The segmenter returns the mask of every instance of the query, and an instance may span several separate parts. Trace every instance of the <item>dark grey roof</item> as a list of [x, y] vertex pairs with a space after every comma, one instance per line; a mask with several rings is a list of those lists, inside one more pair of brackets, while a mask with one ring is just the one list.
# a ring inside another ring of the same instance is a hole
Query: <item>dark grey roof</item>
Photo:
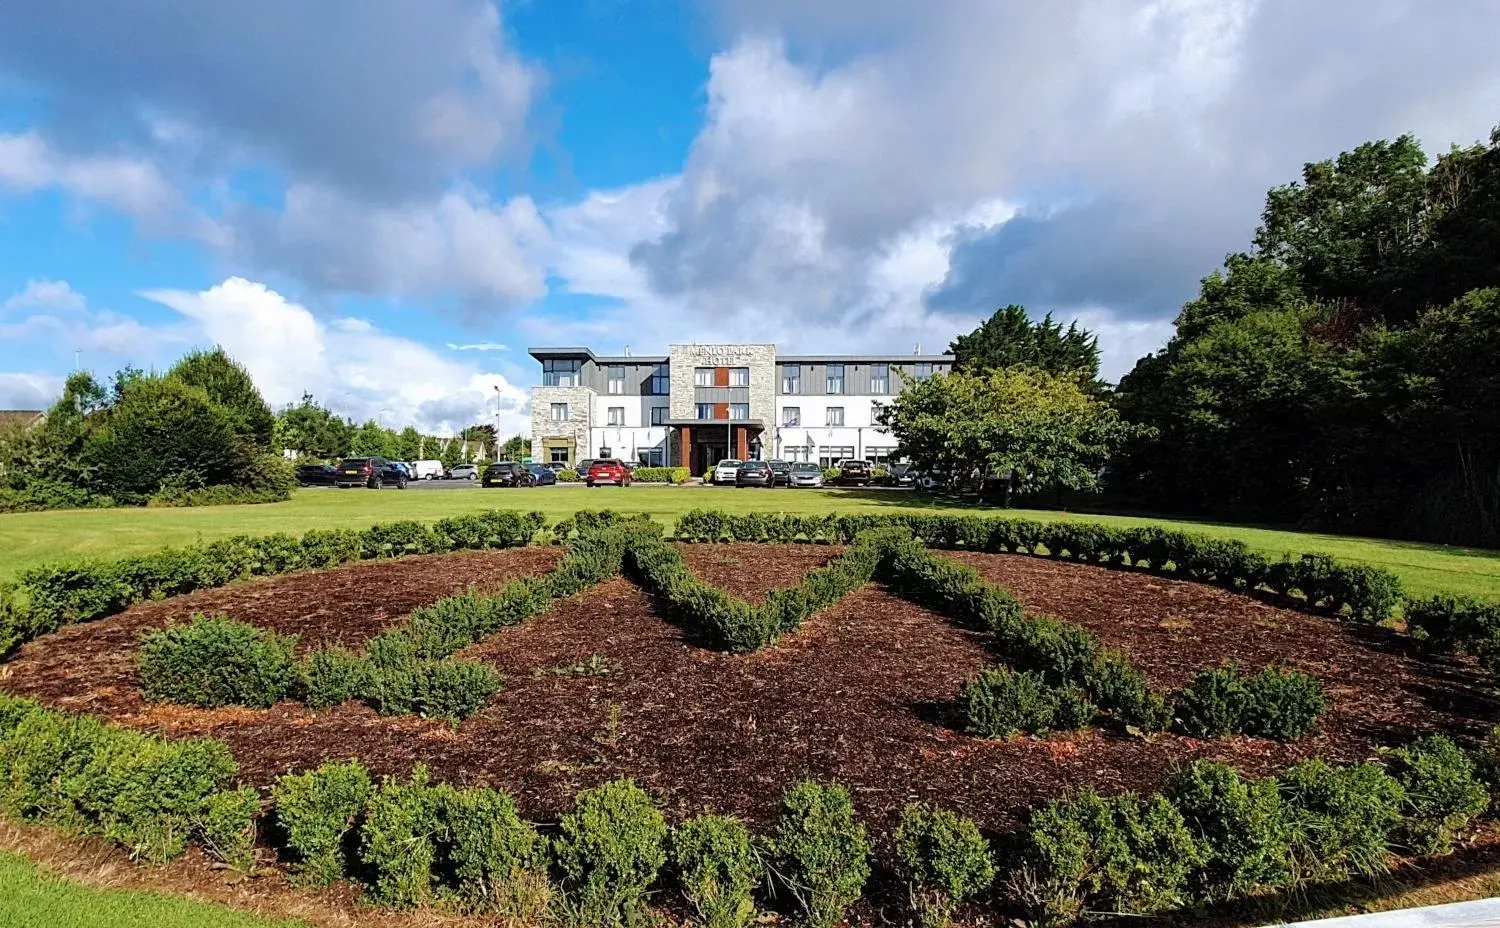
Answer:
[[636, 356], [606, 356], [596, 355], [591, 348], [579, 347], [538, 347], [528, 349], [528, 353], [538, 360], [553, 358], [586, 358], [597, 364], [666, 363], [670, 360], [667, 356], [654, 355]]
[[797, 355], [777, 356], [776, 363], [888, 363], [899, 364], [922, 363], [953, 363], [956, 357], [950, 354], [936, 355], [905, 355], [897, 354], [875, 355], [830, 355]]

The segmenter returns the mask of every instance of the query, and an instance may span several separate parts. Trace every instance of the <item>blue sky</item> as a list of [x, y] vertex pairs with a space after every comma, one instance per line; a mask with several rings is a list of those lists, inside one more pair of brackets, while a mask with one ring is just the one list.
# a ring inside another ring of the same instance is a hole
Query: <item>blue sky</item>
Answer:
[[224, 4], [174, 0], [9, 0], [0, 54], [0, 408], [45, 405], [75, 361], [103, 375], [125, 364], [163, 368], [190, 346], [221, 343], [247, 366], [273, 405], [310, 392], [348, 414], [443, 431], [481, 420], [520, 430], [537, 370], [525, 347], [563, 343], [651, 353], [676, 340], [770, 341], [801, 352], [938, 350], [997, 306], [1012, 302], [1082, 322], [1099, 333], [1111, 379], [1164, 341], [1179, 305], [1226, 253], [1246, 247], [1266, 188], [1295, 178], [1302, 164], [1370, 139], [1415, 131], [1432, 151], [1482, 138], [1500, 118], [1500, 65], [1484, 42], [1500, 29], [1500, 9], [1482, 0], [1328, 0], [1312, 8], [1287, 0], [955, 0], [938, 4], [908, 0], [328, 0]]

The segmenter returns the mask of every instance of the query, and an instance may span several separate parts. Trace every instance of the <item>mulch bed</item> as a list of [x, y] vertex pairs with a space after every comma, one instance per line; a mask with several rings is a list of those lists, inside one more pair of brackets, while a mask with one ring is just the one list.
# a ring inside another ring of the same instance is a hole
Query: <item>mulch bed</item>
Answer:
[[[1245, 737], [1203, 741], [1164, 734], [1148, 742], [1112, 729], [995, 744], [956, 732], [952, 701], [962, 681], [996, 659], [978, 638], [872, 585], [810, 619], [799, 632], [752, 656], [728, 655], [693, 646], [630, 581], [618, 578], [476, 645], [463, 655], [491, 662], [507, 679], [486, 710], [457, 727], [410, 717], [383, 719], [359, 705], [314, 712], [294, 703], [267, 710], [202, 710], [143, 704], [133, 680], [133, 637], [194, 597], [145, 606], [32, 642], [1, 672], [4, 689], [144, 728], [222, 738], [240, 759], [247, 782], [263, 783], [285, 770], [356, 755], [379, 773], [403, 774], [422, 761], [441, 779], [506, 787], [533, 818], [548, 819], [569, 806], [576, 791], [624, 774], [636, 778], [675, 818], [706, 809], [734, 812], [764, 824], [784, 787], [807, 775], [848, 783], [862, 811], [880, 826], [905, 802], [921, 798], [956, 809], [997, 830], [1012, 827], [1036, 802], [1089, 785], [1107, 791], [1154, 788], [1175, 765], [1200, 756], [1221, 758], [1259, 775], [1314, 754], [1353, 760], [1427, 730], [1473, 733], [1494, 710], [1487, 685], [1464, 664], [1422, 659], [1397, 635], [1355, 628], [1187, 582], [1016, 556], [955, 554], [1038, 609], [1090, 627], [1108, 643], [1123, 648], [1159, 684], [1181, 684], [1195, 670], [1228, 658], [1251, 670], [1273, 662], [1303, 668], [1323, 678], [1332, 707], [1322, 731], [1289, 746]], [[314, 628], [382, 602], [388, 620], [421, 598], [411, 587], [428, 571], [444, 575], [423, 593], [429, 600], [456, 586], [544, 570], [553, 551], [538, 549], [366, 565], [220, 590], [216, 607], [247, 620], [297, 632], [297, 615], [319, 612]], [[829, 546], [685, 546], [686, 560], [706, 578], [750, 599], [792, 582], [839, 551]], [[302, 611], [266, 607], [283, 599], [279, 584], [296, 584]], [[370, 632], [369, 623], [338, 637], [351, 642]]]

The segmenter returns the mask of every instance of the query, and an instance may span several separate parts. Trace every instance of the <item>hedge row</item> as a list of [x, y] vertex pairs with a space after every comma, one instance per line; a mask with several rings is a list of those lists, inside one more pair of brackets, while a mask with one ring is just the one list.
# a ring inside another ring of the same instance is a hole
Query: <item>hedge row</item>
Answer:
[[885, 559], [880, 571], [897, 593], [952, 618], [962, 626], [989, 634], [995, 652], [1016, 664], [1024, 673], [993, 672], [970, 683], [961, 697], [970, 730], [989, 737], [1081, 727], [1093, 719], [1093, 706], [1116, 715], [1126, 725], [1146, 731], [1162, 730], [1172, 724], [1186, 733], [1210, 738], [1237, 732], [1291, 741], [1312, 729], [1325, 706], [1318, 682], [1305, 674], [1269, 669], [1245, 683], [1231, 670], [1212, 672], [1205, 684], [1203, 675], [1174, 699], [1151, 689], [1145, 677], [1122, 652], [1108, 649], [1087, 629], [1049, 617], [1028, 618], [1020, 602], [1006, 590], [986, 583], [974, 569], [933, 553], [914, 539], [887, 535]]
[[242, 536], [110, 562], [88, 561], [23, 570], [14, 586], [0, 587], [0, 657], [27, 640], [72, 622], [91, 621], [120, 611], [135, 603], [224, 585], [241, 579], [333, 566], [358, 560], [469, 549], [502, 548], [527, 544], [546, 521], [540, 513], [492, 511], [443, 519], [429, 525], [413, 521], [380, 523], [365, 529], [312, 530], [299, 537], [284, 534]]
[[1117, 528], [1095, 523], [1069, 521], [1048, 523], [1018, 518], [900, 514], [803, 516], [759, 513], [733, 515], [717, 511], [693, 510], [680, 517], [673, 536], [679, 541], [697, 542], [717, 541], [846, 543], [870, 528], [904, 526], [930, 547], [1048, 555], [1082, 562], [1136, 567], [1241, 591], [1264, 587], [1286, 595], [1300, 595], [1309, 606], [1332, 614], [1346, 614], [1361, 621], [1378, 622], [1391, 616], [1404, 597], [1398, 577], [1386, 571], [1363, 565], [1341, 563], [1321, 554], [1273, 562], [1238, 543], [1153, 527]]
[[547, 608], [554, 599], [573, 595], [619, 573], [627, 541], [661, 529], [643, 519], [582, 531], [570, 542], [568, 551], [548, 575], [517, 580], [492, 593], [469, 589], [413, 610], [405, 624], [369, 639], [362, 655], [337, 646], [320, 649], [299, 662], [293, 656], [296, 640], [222, 618], [196, 618], [192, 624], [173, 626], [146, 635], [139, 658], [143, 688], [148, 698], [204, 707], [239, 705], [265, 708], [289, 696], [322, 708], [357, 698], [383, 714], [414, 714], [460, 720], [476, 712], [499, 687], [500, 679], [486, 663], [452, 659], [451, 654]]
[[[704, 925], [742, 928], [757, 920], [761, 905], [776, 905], [810, 926], [834, 926], [861, 895], [871, 874], [871, 842], [843, 787], [806, 780], [785, 791], [773, 831], [757, 837], [733, 817], [703, 814], [672, 829], [647, 795], [626, 779], [581, 792], [550, 841], [520, 817], [513, 799], [502, 791], [431, 783], [420, 765], [408, 779], [376, 781], [352, 760], [281, 777], [271, 787], [266, 837], [303, 883], [324, 884], [343, 876], [360, 881], [373, 901], [402, 907], [446, 899], [469, 911], [533, 923], [551, 917], [574, 926], [639, 924], [653, 886], [676, 886]], [[1271, 778], [1249, 780], [1225, 764], [1200, 760], [1176, 771], [1158, 794], [1101, 796], [1089, 789], [1037, 808], [999, 856], [970, 820], [920, 804], [903, 808], [891, 837], [892, 863], [918, 924], [944, 926], [960, 905], [984, 898], [992, 888], [1040, 922], [1065, 923], [1089, 911], [1147, 914], [1382, 873], [1393, 856], [1445, 855], [1474, 831], [1492, 798], [1482, 774], [1495, 771], [1495, 756], [1473, 757], [1442, 736], [1432, 736], [1364, 763], [1342, 766], [1311, 758]], [[259, 799], [255, 789], [232, 789], [235, 763], [219, 742], [193, 739], [171, 742], [0, 695], [0, 807], [23, 819], [101, 834], [149, 862], [171, 859], [192, 840], [237, 866], [250, 865]]]
[[691, 478], [691, 471], [685, 467], [640, 467], [633, 472], [633, 480], [644, 483], [666, 483], [679, 485], [688, 483]]
[[1500, 673], [1500, 604], [1480, 601], [1469, 597], [1438, 596], [1409, 602], [1405, 606], [1405, 617], [1410, 630], [1432, 650], [1442, 652], [1460, 652], [1472, 654], [1490, 673]]
[[0, 808], [19, 819], [101, 836], [125, 848], [136, 859], [159, 864], [180, 855], [192, 841], [226, 862], [242, 867], [250, 861], [259, 799], [255, 790], [234, 788], [237, 764], [222, 742], [202, 739], [168, 740], [103, 723], [96, 718], [49, 711], [37, 703], [0, 694]]
[[809, 572], [799, 586], [772, 590], [761, 604], [753, 605], [699, 579], [686, 565], [679, 551], [656, 536], [636, 535], [626, 553], [626, 570], [664, 605], [667, 615], [695, 630], [715, 646], [738, 652], [750, 652], [769, 645], [784, 634], [794, 630], [810, 615], [836, 603], [849, 593], [870, 581], [891, 541], [897, 536], [885, 531], [861, 534], [839, 558]]

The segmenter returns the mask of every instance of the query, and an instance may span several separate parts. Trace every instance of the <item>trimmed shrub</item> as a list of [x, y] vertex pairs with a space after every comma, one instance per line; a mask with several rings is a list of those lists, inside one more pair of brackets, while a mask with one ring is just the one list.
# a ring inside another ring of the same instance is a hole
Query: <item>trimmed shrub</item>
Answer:
[[343, 647], [331, 646], [316, 651], [307, 660], [303, 670], [305, 703], [311, 708], [328, 708], [363, 696], [369, 687], [371, 667], [363, 657]]
[[419, 679], [417, 694], [413, 704], [417, 714], [456, 722], [475, 714], [501, 686], [500, 676], [488, 665], [477, 661], [443, 660], [426, 665]]
[[347, 529], [314, 529], [304, 534], [299, 541], [303, 563], [307, 568], [322, 569], [358, 561], [362, 554], [362, 542], [361, 533]]
[[1195, 675], [1190, 685], [1177, 694], [1175, 709], [1178, 728], [1185, 734], [1205, 738], [1216, 738], [1238, 732], [1246, 713], [1248, 694], [1236, 671], [1231, 666], [1201, 671]]
[[633, 480], [644, 483], [657, 483], [686, 484], [691, 478], [691, 473], [687, 467], [641, 467], [635, 471]]
[[1386, 754], [1388, 769], [1404, 791], [1406, 808], [1399, 834], [1400, 842], [1415, 855], [1449, 854], [1454, 849], [1455, 843], [1468, 835], [1476, 819], [1489, 807], [1489, 792], [1479, 778], [1475, 761], [1447, 738], [1434, 734]]
[[1082, 690], [1076, 687], [1052, 687], [1038, 674], [1000, 667], [987, 670], [965, 684], [960, 699], [967, 730], [973, 734], [989, 738], [1008, 738], [1020, 734], [1045, 734], [1052, 731], [1078, 729], [1093, 720], [1093, 710]]
[[326, 885], [349, 873], [359, 821], [372, 792], [371, 778], [362, 764], [352, 760], [346, 763], [326, 762], [314, 771], [281, 776], [271, 788], [277, 822], [285, 836], [286, 847], [292, 852], [294, 870], [303, 881], [316, 885]]
[[1384, 872], [1388, 866], [1387, 844], [1400, 823], [1406, 797], [1402, 785], [1380, 768], [1370, 763], [1338, 768], [1317, 758], [1300, 762], [1279, 776], [1288, 822], [1294, 874], [1299, 883], [1344, 880], [1354, 875], [1369, 876]]
[[433, 897], [434, 867], [438, 858], [438, 843], [443, 831], [442, 811], [454, 792], [451, 787], [429, 785], [427, 768], [419, 764], [413, 769], [409, 782], [403, 783], [387, 777], [370, 797], [360, 831], [359, 859], [368, 872], [370, 896], [378, 903], [398, 907], [409, 907], [430, 901]]
[[1259, 888], [1285, 886], [1291, 879], [1288, 824], [1275, 779], [1244, 780], [1234, 768], [1218, 762], [1196, 761], [1174, 773], [1163, 786], [1163, 795], [1175, 806], [1206, 853], [1190, 882], [1195, 896], [1213, 902], [1247, 896]]
[[204, 850], [212, 856], [240, 870], [248, 870], [254, 865], [255, 822], [261, 803], [260, 793], [251, 786], [239, 789], [212, 793], [204, 801], [196, 825], [197, 837]]
[[361, 533], [361, 546], [363, 556], [368, 559], [388, 557], [397, 557], [430, 553], [438, 549], [438, 540], [432, 529], [419, 522], [407, 520], [372, 525]]
[[903, 808], [892, 836], [898, 873], [907, 886], [910, 904], [917, 923], [925, 928], [947, 928], [958, 906], [988, 890], [995, 878], [995, 868], [990, 848], [973, 821], [949, 811], [918, 804], [908, 804]]
[[684, 896], [696, 914], [698, 923], [708, 928], [743, 928], [753, 921], [756, 913], [751, 893], [764, 872], [750, 832], [738, 819], [731, 816], [705, 814], [688, 820], [672, 832], [671, 856]]
[[777, 862], [776, 873], [800, 909], [805, 923], [816, 928], [829, 928], [841, 921], [848, 906], [857, 900], [870, 874], [870, 845], [863, 825], [857, 819], [847, 790], [841, 785], [804, 780], [783, 793], [779, 818], [771, 843]]
[[1021, 901], [1046, 923], [1070, 923], [1086, 911], [1152, 913], [1179, 907], [1186, 902], [1188, 877], [1206, 858], [1205, 850], [1193, 836], [1176, 807], [1160, 796], [1143, 799], [1128, 793], [1106, 798], [1089, 789], [1072, 797], [1052, 802], [1032, 814], [1021, 866], [1013, 885]]
[[1238, 729], [1246, 734], [1282, 741], [1294, 740], [1312, 731], [1326, 706], [1320, 681], [1304, 673], [1268, 667], [1244, 682], [1245, 712]]
[[580, 482], [581, 478], [577, 470], [569, 468], [565, 468], [557, 473], [556, 477], [558, 482], [563, 483]]
[[1144, 733], [1165, 730], [1172, 721], [1172, 712], [1163, 695], [1151, 689], [1145, 674], [1133, 666], [1122, 652], [1102, 648], [1087, 669], [1082, 684], [1100, 708], [1113, 713], [1128, 727]]
[[139, 654], [142, 685], [147, 699], [201, 707], [240, 705], [266, 709], [288, 694], [300, 678], [294, 654], [297, 637], [281, 635], [222, 617], [197, 616], [189, 625], [172, 625], [145, 635]]
[[510, 794], [482, 787], [449, 793], [443, 813], [448, 833], [447, 859], [455, 890], [467, 907], [480, 912], [495, 913], [522, 924], [540, 924], [545, 918], [550, 894], [546, 871], [546, 843], [533, 826], [521, 819]]
[[612, 926], [630, 923], [642, 913], [646, 892], [665, 861], [666, 822], [647, 794], [628, 779], [618, 779], [578, 794], [574, 810], [561, 817], [561, 835], [555, 843], [556, 860], [563, 877], [565, 920], [577, 926]]

